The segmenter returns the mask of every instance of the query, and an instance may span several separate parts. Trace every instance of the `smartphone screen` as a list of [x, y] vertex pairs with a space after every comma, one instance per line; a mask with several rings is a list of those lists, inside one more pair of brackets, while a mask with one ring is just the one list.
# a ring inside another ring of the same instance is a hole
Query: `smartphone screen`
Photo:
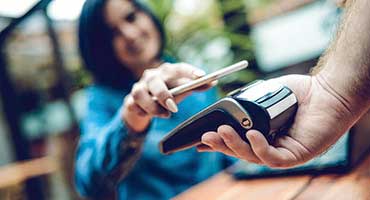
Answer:
[[174, 96], [178, 95], [191, 90], [195, 88], [199, 87], [203, 85], [219, 79], [234, 72], [239, 71], [247, 67], [248, 66], [248, 62], [246, 60], [242, 60], [242, 61], [216, 71], [192, 81], [174, 88], [170, 89], [170, 93]]

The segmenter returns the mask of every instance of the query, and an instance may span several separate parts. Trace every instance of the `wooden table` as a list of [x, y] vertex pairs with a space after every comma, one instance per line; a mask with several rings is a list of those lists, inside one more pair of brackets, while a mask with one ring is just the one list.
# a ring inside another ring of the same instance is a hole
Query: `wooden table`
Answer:
[[49, 157], [42, 157], [20, 162], [12, 163], [8, 165], [0, 167], [0, 199], [25, 199], [24, 193], [25, 191], [24, 185], [25, 181], [31, 178], [44, 176], [56, 172], [58, 169], [57, 162], [53, 158]]
[[41, 158], [31, 159], [31, 160], [20, 162], [9, 164], [10, 165], [0, 167], [0, 189], [9, 187], [15, 185], [19, 184], [30, 178], [49, 174], [55, 172], [58, 168], [55, 160], [49, 157], [43, 157]]
[[342, 174], [332, 174], [316, 176], [309, 175], [284, 177], [241, 180], [234, 180], [228, 173], [220, 173], [204, 182], [195, 186], [175, 197], [174, 200], [247, 200], [245, 199], [258, 200], [270, 199], [277, 200], [318, 200], [316, 199], [325, 200], [361, 200], [370, 199], [370, 153], [367, 158], [362, 161], [360, 165], [353, 169], [350, 173]]

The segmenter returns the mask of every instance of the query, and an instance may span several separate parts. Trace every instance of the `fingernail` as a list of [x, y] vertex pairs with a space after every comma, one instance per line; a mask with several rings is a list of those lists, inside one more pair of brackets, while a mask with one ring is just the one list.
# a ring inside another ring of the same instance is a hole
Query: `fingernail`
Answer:
[[175, 102], [170, 98], [168, 98], [165, 102], [166, 105], [169, 110], [174, 113], [178, 112], [178, 108]]
[[198, 69], [196, 70], [194, 70], [193, 73], [196, 77], [201, 77], [205, 75], [206, 74], [205, 71]]
[[249, 134], [248, 132], [245, 134], [247, 139], [248, 139], [249, 141], [250, 137], [254, 137], [250, 135], [252, 134]]

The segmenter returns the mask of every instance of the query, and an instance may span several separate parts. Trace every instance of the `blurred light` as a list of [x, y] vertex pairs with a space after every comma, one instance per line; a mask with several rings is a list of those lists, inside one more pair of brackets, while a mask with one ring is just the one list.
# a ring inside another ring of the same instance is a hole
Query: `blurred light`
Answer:
[[29, 9], [39, 1], [36, 0], [0, 0], [0, 16], [13, 17], [18, 17], [26, 13], [28, 10]]
[[203, 15], [204, 13], [209, 7], [212, 3], [212, 1], [210, 0], [201, 0], [203, 1], [195, 0], [176, 0], [174, 3], [174, 11], [182, 15], [186, 16]]
[[83, 4], [86, 0], [53, 0], [48, 7], [47, 11], [49, 16], [53, 19], [56, 20], [75, 20], [79, 17]]
[[[74, 20], [78, 18], [82, 8], [82, 6], [85, 0], [53, 0], [49, 5], [47, 9], [48, 15], [52, 18], [56, 20]], [[13, 17], [17, 17], [21, 16], [27, 12], [30, 8], [38, 2], [38, 0], [0, 0], [0, 16]]]
[[209, 42], [205, 47], [203, 50], [202, 55], [208, 59], [215, 59], [224, 57], [229, 53], [231, 46], [231, 40], [225, 37], [217, 37]]
[[167, 18], [166, 23], [165, 21], [166, 26], [170, 32], [178, 32], [182, 31], [183, 28], [190, 24], [194, 24], [194, 20], [203, 20], [203, 18], [209, 18], [211, 10], [212, 7], [215, 2], [214, 0], [204, 0], [200, 1], [196, 0], [175, 0], [173, 6], [173, 10], [171, 14], [171, 17]]

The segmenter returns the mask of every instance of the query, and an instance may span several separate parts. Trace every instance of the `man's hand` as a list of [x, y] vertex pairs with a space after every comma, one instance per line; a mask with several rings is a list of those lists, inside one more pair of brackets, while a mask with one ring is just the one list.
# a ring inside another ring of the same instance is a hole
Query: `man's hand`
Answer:
[[305, 162], [324, 151], [338, 140], [350, 127], [357, 120], [358, 116], [353, 115], [346, 101], [341, 100], [321, 76], [288, 75], [268, 81], [275, 81], [287, 86], [294, 92], [298, 100], [298, 108], [294, 122], [288, 133], [284, 136], [277, 138], [273, 144], [269, 144], [263, 135], [259, 132], [255, 130], [250, 130], [246, 134], [250, 144], [242, 140], [232, 127], [226, 125], [220, 126], [216, 132], [207, 132], [202, 137], [202, 142], [204, 145], [197, 146], [199, 151], [218, 151], [228, 155], [237, 157], [244, 160], [277, 168], [291, 167]]
[[324, 151], [333, 144], [365, 113], [370, 109], [370, 35], [365, 32], [370, 29], [370, 20], [368, 13], [370, 6], [370, 1], [366, 0], [348, 1], [346, 3], [346, 10], [336, 39], [330, 46], [315, 68], [315, 76], [302, 76], [294, 75], [281, 77], [275, 80], [291, 88], [298, 98], [298, 108], [294, 122], [287, 135], [277, 139], [274, 144], [268, 144], [262, 134], [254, 130], [247, 131], [246, 135], [251, 144], [242, 141], [231, 127], [222, 126], [215, 132], [209, 132], [203, 135], [202, 140], [203, 146], [197, 147], [201, 151], [207, 151], [211, 150], [218, 151], [249, 161], [267, 165], [273, 167], [291, 167], [305, 162]]

